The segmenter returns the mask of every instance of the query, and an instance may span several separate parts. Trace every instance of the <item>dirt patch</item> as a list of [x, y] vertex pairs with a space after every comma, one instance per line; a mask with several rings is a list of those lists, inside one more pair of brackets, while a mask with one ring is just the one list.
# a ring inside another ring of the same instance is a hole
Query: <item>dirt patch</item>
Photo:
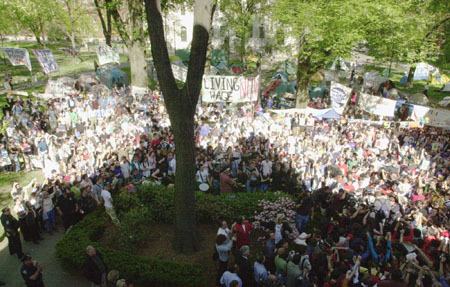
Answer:
[[[146, 247], [140, 248], [136, 253], [142, 256], [157, 258], [189, 264], [198, 264], [202, 266], [205, 278], [207, 283], [206, 287], [214, 287], [216, 275], [218, 268], [218, 262], [212, 259], [217, 231], [217, 227], [213, 225], [201, 224], [197, 227], [201, 236], [200, 250], [192, 255], [178, 254], [172, 249], [172, 243], [174, 238], [173, 225], [165, 224], [150, 224], [149, 229], [153, 232], [146, 243]], [[255, 230], [251, 232], [251, 242], [250, 246], [251, 254], [251, 259], [259, 252], [263, 250], [264, 246], [264, 240], [257, 240], [266, 234], [261, 230]], [[114, 248], [115, 237], [110, 234], [118, 234], [115, 228], [112, 224], [107, 226], [104, 234], [109, 234], [109, 236], [103, 236], [99, 243], [104, 246]], [[230, 255], [229, 266], [235, 261], [234, 256]]]

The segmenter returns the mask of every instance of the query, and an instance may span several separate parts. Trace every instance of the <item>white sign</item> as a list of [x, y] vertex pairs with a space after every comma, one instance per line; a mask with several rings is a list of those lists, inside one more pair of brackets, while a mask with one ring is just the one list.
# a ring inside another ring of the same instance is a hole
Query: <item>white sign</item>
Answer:
[[99, 61], [100, 65], [103, 65], [109, 63], [119, 63], [120, 65], [120, 57], [116, 49], [111, 48], [110, 46], [104, 45], [98, 45], [96, 49], [96, 51]]
[[186, 67], [180, 66], [173, 64], [171, 65], [173, 74], [175, 79], [180, 81], [185, 82], [187, 75], [188, 70], [187, 69]]
[[342, 114], [343, 113], [349, 98], [352, 89], [346, 86], [342, 85], [338, 83], [332, 82], [331, 84], [330, 95], [332, 106], [332, 107], [338, 114]]
[[259, 76], [255, 78], [250, 78], [234, 76], [204, 76], [202, 84], [202, 100], [204, 103], [227, 102], [231, 102], [235, 103], [242, 102], [253, 102], [257, 101], [260, 87], [260, 81]]
[[45, 74], [48, 74], [52, 72], [59, 71], [59, 67], [58, 66], [51, 50], [36, 50], [32, 49], [32, 51], [36, 57], [43, 70]]
[[288, 109], [272, 110], [268, 110], [271, 112], [282, 115], [289, 114], [303, 114], [307, 115], [311, 114], [313, 116], [324, 114], [331, 110], [332, 109], [317, 109], [309, 108], [310, 107], [303, 109]]
[[30, 61], [29, 54], [27, 50], [22, 48], [1, 48], [5, 55], [9, 60], [13, 66], [24, 65], [30, 70], [28, 71], [32, 71], [32, 69]]
[[450, 127], [450, 111], [443, 109], [438, 109], [417, 105], [413, 105], [413, 111], [411, 117], [414, 121], [418, 121], [422, 122], [426, 125], [437, 127], [447, 128]]
[[66, 85], [62, 82], [61, 82], [54, 80], [49, 80], [46, 87], [45, 93], [48, 94], [55, 94], [60, 95], [58, 94], [66, 95], [75, 94], [78, 92], [73, 88], [71, 87]]
[[141, 97], [145, 95], [146, 94], [150, 95], [150, 90], [148, 88], [144, 88], [135, 86], [131, 86], [131, 94], [136, 97]]
[[361, 109], [369, 113], [381, 116], [390, 117], [394, 117], [396, 104], [396, 101], [390, 99], [382, 98], [384, 97], [373, 96], [366, 94], [361, 94], [359, 102]]

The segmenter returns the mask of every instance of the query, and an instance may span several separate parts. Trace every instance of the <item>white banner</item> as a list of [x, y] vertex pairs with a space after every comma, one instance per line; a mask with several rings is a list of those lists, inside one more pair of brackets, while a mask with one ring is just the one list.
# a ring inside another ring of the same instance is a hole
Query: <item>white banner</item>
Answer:
[[374, 96], [366, 94], [360, 94], [359, 105], [361, 109], [369, 113], [382, 116], [389, 117], [394, 117], [395, 113], [396, 102], [395, 100], [387, 99], [382, 97]]
[[187, 73], [188, 71], [186, 67], [179, 66], [175, 64], [173, 64], [171, 65], [173, 73], [175, 79], [180, 81], [185, 82], [187, 75]]
[[35, 55], [45, 74], [50, 74], [48, 73], [59, 71], [59, 67], [58, 66], [51, 50], [36, 50], [32, 49], [33, 54]]
[[259, 76], [255, 78], [250, 78], [234, 76], [204, 76], [202, 86], [202, 100], [204, 103], [225, 102], [253, 102], [257, 101], [259, 92], [260, 84]]
[[99, 60], [99, 64], [102, 65], [109, 63], [116, 63], [120, 64], [120, 58], [119, 54], [116, 49], [114, 49], [106, 45], [98, 45], [96, 48], [96, 52]]
[[46, 87], [45, 92], [46, 94], [50, 94], [63, 95], [77, 94], [77, 91], [73, 88], [64, 84], [65, 83], [60, 82], [56, 80], [49, 80]]
[[131, 94], [136, 97], [141, 97], [145, 95], [146, 94], [150, 95], [150, 91], [149, 88], [144, 88], [135, 86], [131, 86]]
[[342, 114], [343, 113], [349, 98], [352, 89], [348, 87], [338, 83], [332, 82], [331, 84], [330, 95], [332, 106], [332, 107], [338, 114]]
[[418, 105], [413, 105], [413, 111], [411, 117], [414, 121], [418, 121], [422, 122], [426, 125], [437, 127], [447, 128], [450, 127], [450, 110], [432, 108]]
[[320, 115], [326, 113], [332, 109], [320, 109], [306, 108], [304, 109], [287, 109], [273, 110], [269, 110], [269, 111], [274, 113], [283, 115], [288, 114], [303, 114], [307, 115], [312, 114], [310, 115], [315, 116]]
[[24, 65], [28, 68], [29, 71], [32, 71], [32, 69], [30, 61], [29, 54], [27, 50], [22, 48], [1, 48], [5, 55], [9, 60], [13, 66]]
[[33, 96], [41, 99], [47, 100], [54, 99], [65, 98], [68, 97], [62, 94], [53, 94], [39, 93], [35, 93], [33, 92], [32, 94]]

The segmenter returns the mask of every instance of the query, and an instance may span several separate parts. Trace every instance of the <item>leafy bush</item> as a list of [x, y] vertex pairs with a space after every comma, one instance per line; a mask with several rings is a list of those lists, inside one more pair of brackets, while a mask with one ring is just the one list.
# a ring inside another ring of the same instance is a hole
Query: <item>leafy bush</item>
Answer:
[[145, 207], [140, 207], [136, 208], [133, 208], [124, 214], [124, 215], [121, 219], [121, 223], [119, 229], [117, 240], [117, 245], [118, 249], [122, 250], [126, 250], [131, 253], [136, 251], [138, 247], [142, 247], [152, 233], [148, 227], [149, 224], [153, 222], [153, 221], [149, 215], [149, 210]]
[[85, 250], [88, 245], [92, 245], [102, 253], [106, 264], [110, 270], [114, 269], [119, 271], [126, 278], [135, 282], [141, 286], [152, 286], [156, 287], [165, 286], [190, 286], [194, 287], [205, 286], [205, 280], [201, 266], [196, 264], [185, 264], [154, 258], [148, 258], [106, 248], [102, 248], [96, 241], [102, 236], [105, 231], [104, 225], [109, 219], [103, 209], [98, 208], [97, 210], [87, 216], [78, 224], [73, 227], [56, 245], [56, 254], [61, 261], [81, 271], [81, 269], [86, 258]]

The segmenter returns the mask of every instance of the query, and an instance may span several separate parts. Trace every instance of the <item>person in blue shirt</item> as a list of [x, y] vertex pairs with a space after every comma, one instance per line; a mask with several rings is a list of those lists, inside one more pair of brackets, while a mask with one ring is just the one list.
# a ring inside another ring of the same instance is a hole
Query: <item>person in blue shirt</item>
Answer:
[[226, 286], [227, 287], [231, 287], [236, 284], [232, 282], [236, 281], [240, 284], [237, 286], [242, 287], [243, 285], [242, 286], [242, 281], [240, 278], [237, 274], [239, 272], [239, 268], [238, 265], [234, 264], [228, 271], [225, 271], [220, 280], [220, 284], [222, 284]]
[[378, 263], [384, 265], [390, 260], [391, 254], [391, 244], [392, 246], [391, 238], [391, 234], [389, 231], [386, 235], [387, 246], [385, 254], [382, 253], [382, 249], [381, 251], [379, 247], [375, 249], [372, 238], [369, 232], [367, 232], [368, 242], [370, 253], [372, 257], [372, 259], [376, 261]]
[[257, 284], [257, 286], [267, 286], [266, 282], [267, 283], [273, 282], [277, 281], [277, 277], [269, 273], [264, 265], [265, 260], [265, 256], [261, 253], [259, 253], [256, 258], [256, 260], [254, 264], [254, 278]]

